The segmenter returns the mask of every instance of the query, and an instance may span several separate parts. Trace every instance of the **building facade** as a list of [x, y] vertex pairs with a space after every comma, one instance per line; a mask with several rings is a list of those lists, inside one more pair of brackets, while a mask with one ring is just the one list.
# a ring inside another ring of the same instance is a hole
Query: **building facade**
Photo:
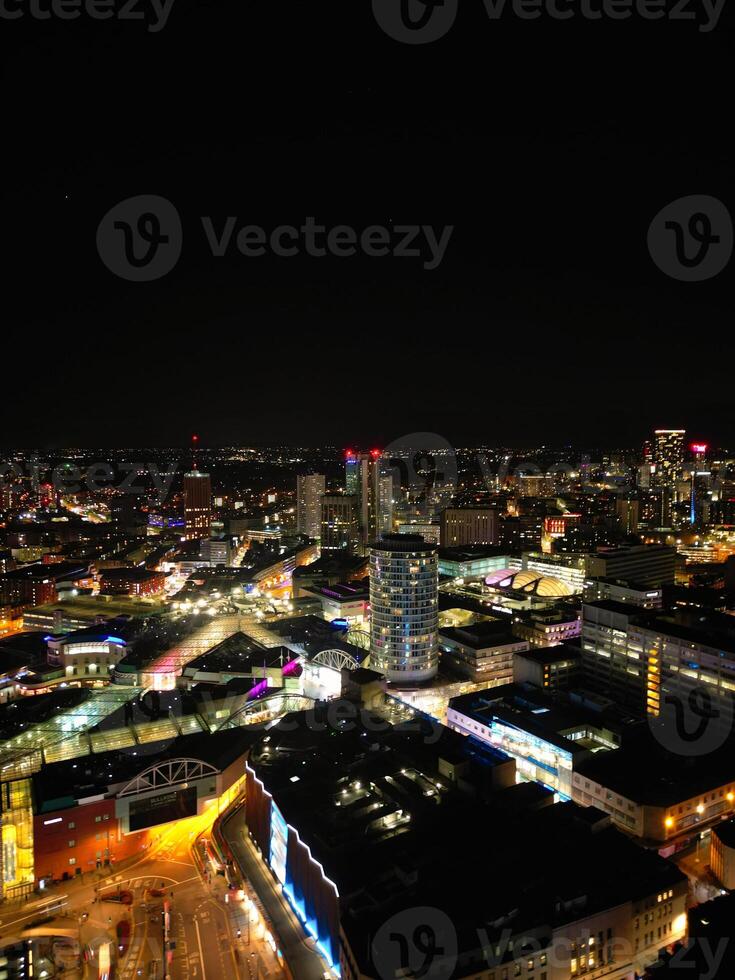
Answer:
[[438, 563], [436, 547], [417, 535], [388, 535], [370, 547], [371, 666], [386, 675], [389, 681], [398, 684], [410, 684], [428, 680], [435, 675], [438, 667]]
[[360, 537], [358, 517], [358, 498], [351, 494], [326, 494], [321, 499], [321, 552], [335, 552], [345, 554], [352, 554], [357, 550]]
[[700, 611], [679, 610], [669, 615], [649, 613], [621, 603], [604, 601], [583, 605], [582, 628], [582, 665], [586, 681], [593, 690], [599, 690], [642, 713], [657, 718], [665, 705], [688, 704], [693, 696], [709, 706], [707, 728], [711, 737], [721, 740], [731, 736], [735, 693], [735, 639], [731, 617], [716, 613], [703, 617]]
[[190, 539], [203, 538], [209, 538], [211, 530], [212, 512], [212, 496], [210, 475], [196, 470], [192, 470], [184, 475], [183, 487], [184, 499], [184, 515], [186, 531], [186, 537]]
[[321, 534], [321, 500], [325, 493], [326, 480], [324, 474], [297, 475], [297, 533], [313, 538], [318, 538]]
[[481, 545], [496, 545], [498, 541], [498, 517], [497, 512], [494, 508], [484, 507], [465, 508], [451, 507], [443, 510], [441, 514], [440, 537], [441, 548], [462, 546]]

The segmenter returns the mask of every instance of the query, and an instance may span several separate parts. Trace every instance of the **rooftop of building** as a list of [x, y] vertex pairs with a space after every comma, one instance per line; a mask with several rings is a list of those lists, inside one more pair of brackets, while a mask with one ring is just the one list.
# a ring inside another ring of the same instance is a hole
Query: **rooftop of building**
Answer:
[[384, 681], [384, 675], [379, 672], [368, 668], [359, 667], [349, 672], [349, 678], [352, 683], [361, 686], [373, 683]]
[[[20, 671], [31, 666], [34, 662], [29, 657], [4, 649], [0, 646], [0, 678], [12, 677]], [[37, 667], [41, 661], [35, 661]]]
[[33, 777], [34, 808], [36, 813], [46, 813], [76, 805], [79, 801], [91, 796], [114, 793], [149, 767], [170, 759], [185, 758], [206, 762], [221, 772], [249, 749], [259, 734], [245, 727], [217, 733], [198, 733], [135, 746], [129, 749], [104, 752], [43, 766]]
[[631, 619], [633, 619], [641, 613], [640, 607], [610, 599], [605, 599], [592, 602], [584, 602], [585, 607], [589, 606], [625, 616]]
[[37, 606], [27, 610], [27, 614], [52, 615], [56, 611], [68, 618], [91, 619], [101, 615], [105, 619], [123, 615], [140, 616], [150, 616], [167, 610], [164, 602], [149, 599], [142, 597], [96, 595], [92, 596], [63, 597], [56, 602]]
[[478, 721], [484, 725], [489, 725], [496, 719], [536, 736], [566, 751], [571, 755], [581, 757], [586, 753], [585, 747], [565, 736], [562, 732], [582, 729], [588, 718], [584, 712], [568, 704], [561, 704], [553, 699], [551, 695], [530, 684], [512, 683], [451, 698], [448, 708]]
[[102, 569], [99, 575], [103, 582], [128, 581], [143, 582], [152, 580], [164, 574], [164, 573], [146, 568], [136, 567], [120, 567], [116, 568]]
[[309, 594], [338, 602], [363, 601], [369, 599], [369, 583], [366, 579], [360, 582], [350, 583], [339, 583], [332, 585], [326, 585], [302, 586]]
[[55, 581], [77, 575], [88, 573], [88, 565], [72, 562], [35, 562], [28, 565], [5, 572], [2, 577], [8, 580]]
[[630, 800], [649, 806], [670, 807], [735, 781], [732, 762], [733, 746], [728, 744], [715, 751], [692, 757], [683, 757], [666, 750], [649, 732], [641, 732], [616, 752], [600, 753], [582, 762], [578, 768], [579, 773]]
[[[605, 729], [611, 733], [616, 744], [620, 744], [638, 730], [639, 724], [628, 712], [611, 702], [600, 706], [570, 693], [547, 691], [527, 682], [517, 682], [463, 695], [450, 699], [448, 707], [486, 724], [494, 717], [536, 735], [582, 758], [581, 753], [590, 748], [600, 749], [599, 743], [582, 736], [587, 728]], [[572, 741], [566, 734], [576, 733], [578, 737]]]
[[394, 533], [383, 535], [380, 539], [370, 542], [370, 551], [381, 551], [391, 553], [436, 553], [438, 547], [432, 542], [426, 541], [421, 534], [403, 534]]
[[735, 654], [735, 617], [724, 613], [710, 611], [697, 608], [678, 607], [670, 611], [648, 610], [611, 600], [602, 601], [584, 604], [625, 616], [638, 626], [670, 636], [725, 652]]
[[529, 625], [540, 624], [550, 625], [574, 622], [579, 619], [579, 610], [581, 603], [574, 597], [570, 597], [568, 603], [555, 605], [542, 609], [520, 610], [514, 612], [514, 621], [520, 621]]
[[484, 545], [475, 545], [471, 546], [461, 546], [443, 547], [439, 548], [438, 554], [440, 561], [455, 562], [469, 562], [483, 559], [484, 558], [492, 558], [506, 556], [510, 553], [508, 549], [503, 547]]
[[[677, 868], [654, 853], [646, 852], [610, 825], [609, 817], [593, 808], [583, 809], [572, 803], [550, 805], [543, 789], [513, 786], [490, 795], [484, 804], [439, 773], [440, 760], [460, 747], [469, 753], [477, 743], [436, 726], [423, 732], [419, 726], [381, 726], [368, 712], [326, 725], [318, 711], [286, 716], [252, 749], [250, 762], [288, 823], [294, 827], [341, 895], [341, 923], [363, 974], [376, 975], [368, 961], [371, 935], [395, 913], [420, 906], [441, 909], [454, 924], [463, 958], [462, 975], [474, 975], [486, 968], [477, 938], [480, 929], [491, 943], [539, 928], [549, 942], [552, 927], [673, 887], [686, 888], [686, 878]], [[479, 759], [465, 761], [473, 773], [483, 768]], [[471, 785], [474, 777], [468, 770], [464, 775]]]
[[627, 545], [605, 545], [599, 546], [593, 554], [595, 556], [608, 559], [610, 558], [625, 557], [646, 551], [654, 551], [670, 553], [673, 557], [676, 553], [676, 548], [665, 544], [629, 544]]
[[545, 647], [536, 647], [525, 652], [517, 653], [516, 656], [544, 665], [568, 661], [579, 662], [581, 655], [580, 643], [567, 642], [566, 643]]
[[712, 829], [712, 834], [716, 836], [727, 848], [735, 848], [735, 818], [722, 822]]
[[72, 643], [106, 642], [119, 640], [126, 643], [138, 634], [140, 627], [140, 621], [135, 621], [125, 616], [108, 620], [103, 623], [58, 634], [47, 634], [45, 638], [55, 640], [65, 645]]
[[598, 583], [638, 592], [643, 593], [661, 592], [661, 588], [655, 589], [636, 581], [607, 576], [601, 576], [597, 577], [592, 577], [587, 581], [592, 585]]
[[316, 561], [296, 568], [293, 573], [294, 579], [314, 577], [338, 575], [343, 578], [367, 568], [368, 561], [367, 557], [337, 554], [323, 554]]
[[188, 663], [184, 670], [184, 676], [192, 676], [198, 672], [213, 672], [230, 671], [246, 674], [268, 667], [279, 667], [295, 659], [295, 655], [285, 646], [268, 647], [239, 630], [203, 654]]
[[491, 572], [485, 579], [486, 585], [495, 588], [524, 595], [532, 594], [544, 598], [555, 599], [574, 595], [574, 589], [564, 581], [554, 576], [548, 576], [529, 569], [523, 569], [505, 568]]
[[0, 669], [2, 669], [3, 657], [17, 657], [25, 661], [25, 665], [45, 660], [47, 648], [45, 639], [47, 634], [43, 631], [25, 631], [0, 639]]
[[79, 706], [89, 700], [91, 693], [87, 688], [70, 688], [58, 689], [51, 693], [15, 699], [0, 705], [0, 739], [4, 742], [28, 731], [71, 709]]
[[510, 643], [517, 644], [523, 641], [512, 635], [510, 622], [506, 619], [498, 620], [487, 620], [465, 626], [440, 628], [438, 637], [478, 650]]
[[267, 624], [269, 631], [284, 639], [303, 647], [307, 654], [311, 656], [328, 649], [339, 649], [351, 655], [359, 662], [366, 657], [366, 650], [349, 641], [350, 632], [315, 615], [306, 615], [292, 617]]

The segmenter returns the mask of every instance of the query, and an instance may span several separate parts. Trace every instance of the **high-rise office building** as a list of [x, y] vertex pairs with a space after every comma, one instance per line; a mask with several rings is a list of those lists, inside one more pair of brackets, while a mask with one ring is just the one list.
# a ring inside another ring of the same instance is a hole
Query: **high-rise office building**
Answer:
[[359, 540], [358, 505], [357, 497], [352, 494], [326, 494], [321, 497], [321, 552], [341, 552], [347, 554], [355, 553]]
[[680, 522], [681, 514], [676, 505], [686, 499], [686, 490], [683, 497], [680, 491], [680, 483], [684, 475], [684, 446], [685, 430], [675, 430], [661, 429], [654, 432], [652, 477], [654, 487], [660, 495], [659, 526], [663, 528], [676, 527]]
[[691, 472], [690, 483], [690, 521], [692, 525], [702, 526], [710, 523], [712, 507], [712, 474], [709, 470], [701, 469], [696, 469]]
[[357, 499], [360, 539], [364, 548], [371, 541], [390, 530], [392, 522], [393, 483], [392, 474], [384, 473], [381, 467], [381, 450], [374, 449], [369, 452], [357, 452], [345, 450], [345, 487], [347, 494], [354, 495]]
[[297, 475], [297, 533], [306, 535], [312, 538], [318, 538], [321, 533], [321, 499], [325, 493], [325, 476], [321, 474]]
[[638, 499], [632, 496], [624, 497], [621, 496], [616, 499], [616, 513], [622, 532], [627, 535], [632, 535], [637, 534], [640, 516], [640, 504]]
[[209, 538], [211, 530], [212, 506], [211, 482], [210, 475], [196, 469], [184, 474], [184, 513], [186, 532], [186, 537], [190, 539]]
[[436, 673], [438, 665], [438, 558], [436, 546], [427, 542], [419, 535], [389, 534], [370, 545], [371, 659], [371, 666], [386, 675], [388, 681], [399, 685], [419, 683], [431, 679]]
[[667, 613], [644, 610], [630, 604], [605, 600], [583, 605], [582, 630], [582, 664], [585, 685], [649, 716], [657, 717], [667, 703], [693, 705], [699, 698], [703, 718], [708, 718], [702, 734], [709, 735], [710, 729], [724, 738], [731, 736], [735, 682], [735, 629], [731, 615], [713, 613], [703, 616], [701, 610], [680, 609]]
[[495, 545], [498, 541], [498, 529], [497, 510], [487, 507], [470, 507], [464, 508], [450, 507], [443, 510], [441, 514], [441, 524], [440, 539], [442, 547], [449, 547], [475, 545]]
[[385, 473], [379, 476], [379, 500], [377, 522], [377, 536], [381, 537], [386, 534], [391, 533], [393, 526], [394, 484], [394, 478], [392, 473]]
[[674, 487], [678, 479], [680, 479], [684, 468], [684, 448], [685, 430], [674, 430], [663, 429], [654, 431], [653, 462], [655, 466], [655, 484], [660, 487]]

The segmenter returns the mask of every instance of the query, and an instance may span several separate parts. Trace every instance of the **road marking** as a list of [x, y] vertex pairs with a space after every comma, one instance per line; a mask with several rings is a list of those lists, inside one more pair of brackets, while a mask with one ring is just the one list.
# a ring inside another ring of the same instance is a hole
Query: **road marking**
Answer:
[[203, 980], [206, 980], [206, 974], [202, 949], [200, 932], [198, 920], [195, 916], [194, 920], [198, 943], [202, 970], [202, 974]]

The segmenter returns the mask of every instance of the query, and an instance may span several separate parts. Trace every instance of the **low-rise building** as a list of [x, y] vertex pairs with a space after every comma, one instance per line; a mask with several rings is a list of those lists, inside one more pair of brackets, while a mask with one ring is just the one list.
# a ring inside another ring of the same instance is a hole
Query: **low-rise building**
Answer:
[[559, 645], [534, 648], [525, 653], [516, 653], [513, 659], [513, 680], [517, 683], [530, 683], [537, 687], [551, 691], [568, 690], [577, 682], [580, 672], [581, 651], [578, 644], [565, 643]]
[[108, 681], [115, 667], [128, 653], [127, 644], [135, 630], [128, 621], [113, 620], [99, 626], [75, 631], [59, 636], [47, 636], [47, 661], [50, 667], [62, 669], [64, 678], [78, 680], [84, 677], [98, 678], [103, 681]]
[[138, 567], [109, 568], [100, 572], [99, 577], [100, 592], [109, 595], [126, 595], [136, 597], [152, 597], [162, 594], [165, 588], [166, 576], [165, 572]]
[[438, 556], [440, 576], [459, 578], [464, 580], [481, 579], [493, 572], [506, 568], [510, 560], [507, 549], [497, 547], [481, 546], [465, 547], [443, 547], [439, 549]]
[[165, 605], [154, 598], [147, 598], [119, 595], [98, 595], [94, 596], [73, 596], [26, 610], [23, 616], [24, 630], [42, 630], [48, 633], [61, 633], [97, 625], [119, 616], [128, 616], [135, 619], [156, 615], [165, 611]]
[[203, 813], [206, 807], [218, 801], [226, 805], [243, 786], [246, 757], [255, 736], [245, 728], [219, 733], [181, 736], [173, 740], [146, 746], [146, 754], [116, 750], [43, 766], [33, 777], [34, 816], [33, 821], [33, 855], [36, 885], [69, 879], [99, 868], [110, 866], [146, 850], [151, 840], [148, 832], [167, 823]]
[[364, 626], [369, 620], [369, 605], [370, 595], [368, 583], [366, 579], [364, 583], [341, 583], [325, 586], [300, 587], [301, 594], [314, 597], [321, 603], [322, 613], [325, 620], [331, 621], [336, 619], [344, 622], [351, 626]]
[[232, 551], [230, 543], [228, 539], [224, 537], [214, 538], [202, 539], [200, 543], [199, 551], [201, 562], [210, 565], [229, 565]]
[[541, 689], [525, 684], [509, 684], [505, 686], [452, 698], [447, 713], [447, 723], [453, 729], [511, 755], [515, 759], [519, 775], [525, 779], [541, 783], [568, 799], [572, 799], [572, 774], [592, 753], [614, 750], [621, 744], [623, 726], [620, 719], [604, 714], [598, 716], [568, 701], [560, 702]]
[[602, 577], [598, 578], [589, 577], [584, 581], [583, 597], [585, 602], [593, 602], [607, 600], [628, 604], [648, 609], [660, 609], [663, 604], [663, 587], [651, 588], [639, 583]]
[[730, 891], [735, 890], [735, 819], [731, 819], [714, 827], [711, 834], [710, 857], [710, 865], [712, 872], [724, 888]]
[[513, 654], [525, 652], [530, 648], [528, 642], [513, 635], [507, 621], [487, 620], [472, 625], [439, 629], [439, 645], [443, 653], [442, 662], [474, 682], [482, 681], [491, 686], [510, 683], [513, 678]]
[[602, 808], [618, 826], [652, 846], [663, 847], [668, 843], [673, 850], [705, 828], [714, 826], [735, 812], [735, 770], [731, 745], [700, 756], [681, 757], [667, 750], [649, 735], [632, 741], [615, 753], [597, 754], [581, 763], [573, 778], [573, 799], [580, 804]]
[[[349, 715], [344, 701], [286, 716], [253, 748], [247, 765], [246, 828], [283, 893], [330, 967], [345, 980], [372, 980], [406, 970], [396, 938], [428, 930], [442, 956], [426, 975], [466, 980], [561, 980], [581, 976], [626, 980], [686, 935], [687, 879], [677, 868], [654, 853], [643, 851], [613, 827], [607, 815], [568, 803], [552, 806], [538, 799], [539, 788], [507, 785], [503, 755], [473, 739], [453, 740], [444, 728], [424, 722], [380, 726], [376, 717], [363, 709]], [[343, 720], [339, 728], [324, 724], [330, 710]], [[495, 791], [482, 798], [479, 787], [495, 779]], [[415, 973], [427, 962], [425, 954], [411, 965]], [[350, 759], [349, 771], [337, 761]]]
[[519, 611], [513, 615], [512, 631], [515, 636], [527, 640], [531, 647], [545, 647], [567, 642], [580, 636], [581, 632], [581, 616], [577, 609], [565, 606], [541, 610]]

